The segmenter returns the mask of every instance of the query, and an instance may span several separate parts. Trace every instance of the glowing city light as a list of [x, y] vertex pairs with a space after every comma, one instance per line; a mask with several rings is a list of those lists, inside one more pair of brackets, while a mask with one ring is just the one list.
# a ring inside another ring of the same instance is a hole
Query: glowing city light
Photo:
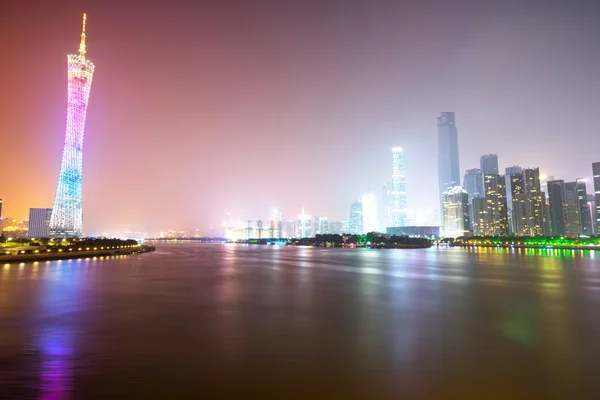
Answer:
[[50, 221], [49, 230], [51, 237], [79, 237], [82, 233], [82, 169], [83, 141], [86, 115], [94, 68], [94, 64], [85, 58], [85, 40], [86, 14], [84, 14], [79, 55], [68, 55], [68, 91], [67, 114], [65, 142], [55, 199]]
[[394, 147], [392, 150], [392, 197], [391, 220], [391, 225], [397, 227], [406, 226], [407, 210], [406, 188], [404, 168], [403, 157], [403, 151], [401, 147]]

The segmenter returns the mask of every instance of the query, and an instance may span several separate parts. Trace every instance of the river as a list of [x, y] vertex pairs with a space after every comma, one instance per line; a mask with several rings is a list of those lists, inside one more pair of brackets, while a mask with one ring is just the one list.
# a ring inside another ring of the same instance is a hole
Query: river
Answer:
[[597, 398], [600, 361], [600, 251], [433, 248], [408, 250], [339, 249], [194, 243], [157, 245], [157, 252], [138, 255], [0, 265], [0, 398], [73, 399], [191, 398], [196, 399], [294, 399], [544, 399], [548, 398], [585, 399]]

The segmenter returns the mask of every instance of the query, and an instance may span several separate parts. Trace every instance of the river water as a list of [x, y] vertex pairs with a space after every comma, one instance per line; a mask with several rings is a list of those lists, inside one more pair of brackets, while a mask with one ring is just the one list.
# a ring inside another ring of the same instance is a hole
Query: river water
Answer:
[[207, 399], [290, 398], [313, 399], [548, 399], [600, 399], [600, 252], [490, 249], [430, 249], [400, 250], [330, 249], [226, 244], [163, 245], [155, 253], [94, 259], [0, 265], [0, 398], [64, 399], [203, 398]]

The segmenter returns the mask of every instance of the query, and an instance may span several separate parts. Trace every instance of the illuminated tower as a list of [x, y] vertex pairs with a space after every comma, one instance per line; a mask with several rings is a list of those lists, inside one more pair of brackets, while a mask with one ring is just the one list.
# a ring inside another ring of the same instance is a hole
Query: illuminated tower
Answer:
[[392, 150], [392, 196], [391, 219], [391, 226], [396, 227], [401, 227], [406, 226], [407, 210], [406, 190], [403, 157], [403, 150], [399, 147], [394, 147]]
[[64, 148], [56, 193], [50, 222], [49, 231], [51, 237], [77, 237], [82, 235], [82, 157], [84, 129], [88, 102], [94, 69], [94, 64], [85, 58], [86, 49], [85, 40], [86, 14], [83, 14], [83, 26], [78, 54], [68, 55], [68, 90], [66, 132]]

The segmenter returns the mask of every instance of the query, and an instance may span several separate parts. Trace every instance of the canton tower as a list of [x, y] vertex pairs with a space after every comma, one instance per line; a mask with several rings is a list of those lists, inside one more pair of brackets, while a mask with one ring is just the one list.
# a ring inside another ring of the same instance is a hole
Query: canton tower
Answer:
[[88, 102], [94, 69], [94, 64], [85, 58], [86, 48], [85, 42], [86, 14], [83, 14], [83, 26], [78, 54], [68, 55], [68, 92], [66, 130], [65, 142], [53, 209], [49, 227], [50, 236], [56, 238], [79, 237], [82, 233], [82, 162], [84, 129]]

